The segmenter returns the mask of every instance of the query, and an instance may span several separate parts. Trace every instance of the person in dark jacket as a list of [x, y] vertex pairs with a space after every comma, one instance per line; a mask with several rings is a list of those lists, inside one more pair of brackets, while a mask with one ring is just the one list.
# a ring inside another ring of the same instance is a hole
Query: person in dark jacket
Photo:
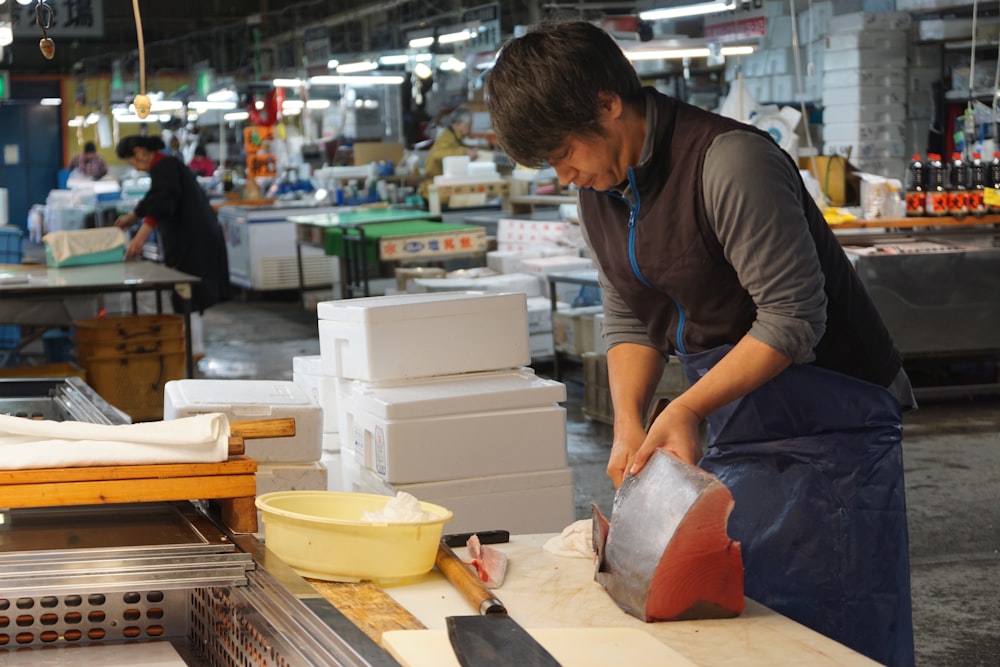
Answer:
[[[212, 305], [231, 298], [232, 293], [225, 240], [216, 215], [195, 176], [181, 160], [165, 152], [165, 145], [160, 137], [133, 135], [122, 139], [116, 146], [116, 154], [138, 171], [149, 172], [151, 188], [131, 212], [119, 216], [114, 223], [118, 228], [128, 229], [143, 221], [125, 251], [128, 258], [141, 256], [143, 246], [155, 228], [167, 266], [202, 279], [192, 286], [191, 310], [196, 316]], [[201, 354], [199, 339], [200, 318], [192, 318], [193, 355]], [[174, 293], [173, 302], [175, 311], [179, 312], [182, 305]]]
[[[794, 161], [766, 133], [643, 87], [632, 65], [610, 35], [588, 22], [545, 24], [503, 45], [485, 84], [487, 106], [498, 143], [515, 162], [531, 167], [551, 165], [562, 183], [579, 187], [579, 215], [585, 238], [596, 260], [603, 298], [610, 388], [614, 411], [614, 437], [607, 470], [616, 488], [627, 475], [638, 475], [657, 448], [714, 474], [732, 491], [736, 505], [729, 521], [729, 534], [743, 545], [746, 595], [885, 664], [909, 666], [914, 662], [901, 444], [903, 410], [916, 406], [901, 356], [867, 292], [805, 186]], [[664, 408], [647, 429], [644, 418], [668, 357], [679, 359], [692, 386]], [[704, 443], [698, 429], [707, 420]]]

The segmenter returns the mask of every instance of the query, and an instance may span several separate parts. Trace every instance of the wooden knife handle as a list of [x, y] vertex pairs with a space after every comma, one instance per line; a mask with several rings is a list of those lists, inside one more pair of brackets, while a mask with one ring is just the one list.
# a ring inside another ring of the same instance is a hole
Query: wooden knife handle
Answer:
[[290, 437], [296, 435], [295, 418], [277, 418], [274, 419], [230, 422], [230, 434], [240, 436], [244, 439], [254, 439], [278, 437]]
[[495, 597], [468, 565], [459, 558], [449, 546], [441, 542], [438, 547], [435, 563], [442, 575], [470, 601], [482, 615], [497, 614], [506, 614], [507, 610], [501, 601]]

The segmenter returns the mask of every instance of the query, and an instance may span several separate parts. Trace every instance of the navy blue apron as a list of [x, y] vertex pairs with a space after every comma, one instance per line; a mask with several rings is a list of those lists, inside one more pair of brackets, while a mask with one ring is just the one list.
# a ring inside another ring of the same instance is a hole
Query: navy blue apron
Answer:
[[[707, 447], [699, 466], [717, 476], [731, 491], [736, 501], [728, 526], [730, 536], [741, 543], [745, 574], [746, 596], [879, 662], [896, 667], [914, 666], [907, 531], [901, 445], [903, 420], [897, 399], [886, 389], [848, 376], [810, 365], [793, 365], [758, 389], [707, 416]], [[726, 346], [699, 353], [677, 355], [692, 384], [732, 348]]]

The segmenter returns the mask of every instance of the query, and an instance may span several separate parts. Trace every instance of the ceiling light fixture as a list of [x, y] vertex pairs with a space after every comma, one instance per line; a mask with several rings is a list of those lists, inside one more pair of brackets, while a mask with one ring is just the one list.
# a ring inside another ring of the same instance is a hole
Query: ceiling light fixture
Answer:
[[405, 77], [393, 75], [346, 76], [334, 75], [325, 76], [321, 75], [309, 78], [311, 85], [356, 85], [360, 86], [367, 85], [399, 85], [403, 83]]
[[375, 70], [378, 68], [378, 63], [371, 61], [366, 60], [362, 61], [343, 64], [336, 67], [336, 71], [340, 74], [349, 74]]
[[471, 31], [467, 29], [462, 29], [464, 30], [445, 34], [438, 36], [438, 43], [443, 44], [454, 43], [473, 39], [478, 34], [474, 31]]
[[[711, 54], [709, 47], [692, 47], [690, 48], [669, 48], [641, 50], [626, 50], [625, 55], [631, 61], [667, 59], [676, 59], [707, 57]], [[729, 56], [748, 55], [754, 53], [754, 46], [733, 46], [721, 48], [721, 56]]]
[[679, 18], [716, 13], [733, 10], [736, 6], [735, 1], [725, 0], [717, 0], [712, 2], [708, 2], [644, 11], [639, 13], [640, 19], [649, 21]]
[[433, 36], [422, 37], [416, 38], [409, 40], [408, 45], [411, 48], [425, 48], [430, 46], [434, 43], [435, 39]]

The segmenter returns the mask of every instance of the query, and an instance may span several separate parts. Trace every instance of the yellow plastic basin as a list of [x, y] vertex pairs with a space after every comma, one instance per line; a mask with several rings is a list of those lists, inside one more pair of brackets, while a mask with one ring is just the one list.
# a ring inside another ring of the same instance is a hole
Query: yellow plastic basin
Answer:
[[255, 504], [262, 512], [266, 547], [302, 576], [333, 581], [373, 580], [382, 583], [394, 583], [418, 577], [432, 569], [444, 525], [454, 514], [444, 507], [421, 501], [420, 508], [432, 515], [433, 519], [411, 523], [371, 523], [361, 520], [365, 511], [381, 511], [392, 496], [334, 491], [283, 491], [260, 495]]

